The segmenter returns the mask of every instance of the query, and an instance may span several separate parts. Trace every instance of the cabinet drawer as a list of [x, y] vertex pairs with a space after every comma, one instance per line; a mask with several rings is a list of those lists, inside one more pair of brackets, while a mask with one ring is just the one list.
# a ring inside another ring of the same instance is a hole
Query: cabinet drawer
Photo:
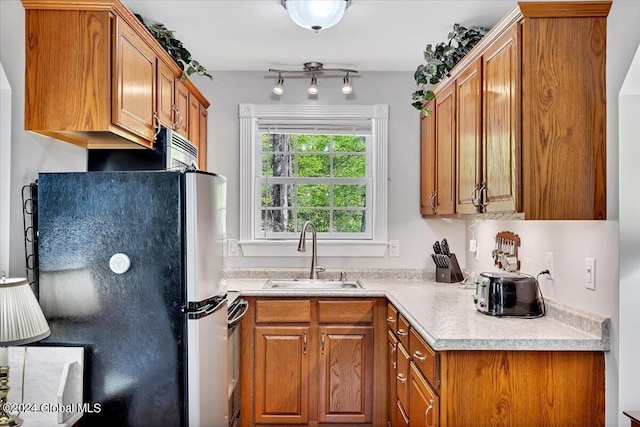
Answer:
[[391, 304], [389, 302], [387, 305], [387, 317], [386, 319], [388, 327], [395, 333], [397, 329], [398, 310]]
[[256, 323], [280, 323], [303, 322], [307, 323], [311, 321], [311, 300], [256, 300]]
[[417, 333], [414, 329], [410, 329], [410, 342], [409, 346], [411, 357], [415, 365], [435, 389], [439, 388], [439, 364], [438, 355]]
[[400, 314], [398, 317], [398, 322], [396, 332], [398, 338], [407, 349], [409, 349], [409, 324], [407, 320]]
[[434, 427], [439, 426], [439, 398], [436, 392], [432, 389], [419, 372], [415, 365], [411, 362], [410, 367], [409, 381], [410, 397], [408, 412], [411, 425], [422, 425]]
[[371, 300], [357, 300], [335, 301], [321, 301], [318, 302], [318, 318], [319, 323], [372, 323], [373, 317], [373, 313], [372, 309], [374, 305], [375, 301]]

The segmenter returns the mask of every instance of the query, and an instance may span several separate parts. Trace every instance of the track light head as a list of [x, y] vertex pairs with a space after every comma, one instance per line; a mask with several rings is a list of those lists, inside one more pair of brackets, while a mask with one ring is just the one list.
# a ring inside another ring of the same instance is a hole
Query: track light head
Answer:
[[283, 85], [284, 81], [280, 74], [279, 76], [276, 84], [273, 88], [273, 93], [279, 96], [283, 95], [284, 91]]
[[310, 95], [317, 95], [318, 93], [317, 80], [315, 75], [312, 75], [311, 83], [310, 84], [307, 90]]
[[351, 93], [352, 93], [353, 89], [350, 83], [349, 76], [349, 75], [347, 72], [345, 76], [343, 79], [343, 84], [341, 90], [343, 94], [347, 95]]

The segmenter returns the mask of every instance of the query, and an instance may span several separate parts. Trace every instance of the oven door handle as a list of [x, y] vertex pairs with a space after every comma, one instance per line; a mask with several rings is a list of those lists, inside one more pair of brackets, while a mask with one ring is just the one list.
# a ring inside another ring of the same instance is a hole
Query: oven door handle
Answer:
[[238, 306], [241, 307], [241, 311], [238, 312], [234, 318], [228, 320], [228, 328], [231, 329], [235, 327], [246, 315], [248, 311], [249, 305], [247, 301], [245, 300], [242, 300], [238, 301]]

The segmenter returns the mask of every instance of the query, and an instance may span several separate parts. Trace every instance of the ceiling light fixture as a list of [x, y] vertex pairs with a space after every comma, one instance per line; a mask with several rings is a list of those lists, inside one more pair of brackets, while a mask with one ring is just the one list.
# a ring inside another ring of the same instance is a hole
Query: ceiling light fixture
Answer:
[[342, 93], [346, 95], [352, 93], [353, 89], [350, 80], [350, 74], [358, 73], [358, 71], [356, 70], [340, 68], [324, 68], [323, 64], [319, 62], [308, 62], [303, 65], [303, 70], [293, 70], [269, 69], [269, 72], [278, 74], [278, 79], [276, 84], [273, 89], [273, 93], [277, 95], [282, 95], [284, 91], [283, 88], [283, 74], [296, 75], [311, 75], [311, 82], [307, 90], [310, 95], [318, 95], [317, 77], [339, 77], [344, 76], [343, 78]]
[[311, 95], [316, 95], [318, 94], [317, 79], [315, 75], [312, 75], [311, 82], [307, 90], [307, 92]]
[[348, 71], [343, 79], [343, 84], [341, 90], [343, 94], [347, 95], [351, 93], [352, 93], [353, 89], [350, 83], [349, 75]]
[[327, 29], [337, 24], [342, 18], [347, 8], [349, 7], [351, 0], [281, 0], [281, 4], [287, 11], [291, 19], [298, 25], [304, 28], [312, 30], [317, 33], [322, 29]]
[[273, 88], [273, 93], [279, 96], [283, 95], [284, 91], [283, 85], [284, 83], [284, 81], [281, 75], [280, 73], [276, 84]]

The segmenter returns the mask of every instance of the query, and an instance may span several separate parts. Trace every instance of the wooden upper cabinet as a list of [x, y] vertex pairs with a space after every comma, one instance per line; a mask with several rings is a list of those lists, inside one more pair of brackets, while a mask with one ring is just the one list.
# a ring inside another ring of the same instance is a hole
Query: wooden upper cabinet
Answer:
[[482, 64], [481, 60], [476, 60], [460, 75], [456, 81], [457, 100], [456, 105], [456, 122], [457, 126], [456, 139], [457, 145], [456, 212], [463, 213], [474, 213], [478, 211], [480, 193], [482, 184], [481, 177], [482, 100]]
[[436, 154], [435, 121], [435, 101], [431, 100], [426, 106], [431, 110], [431, 116], [421, 116], [420, 162], [421, 166], [421, 179], [420, 196], [421, 204], [420, 211], [423, 216], [432, 215], [436, 214], [436, 163], [435, 158]]
[[157, 111], [158, 119], [163, 126], [170, 128], [172, 128], [174, 124], [174, 113], [175, 105], [174, 101], [175, 93], [175, 77], [174, 73], [168, 65], [163, 60], [157, 60]]
[[156, 57], [153, 51], [122, 19], [115, 17], [115, 43], [113, 71], [114, 78], [113, 83], [114, 92], [113, 103], [113, 123], [149, 141], [153, 141], [155, 137], [155, 125], [154, 114], [156, 110]]
[[441, 88], [436, 97], [435, 122], [435, 128], [436, 142], [435, 146], [436, 156], [436, 175], [436, 210], [438, 214], [453, 214], [455, 211], [455, 172], [456, 164], [455, 141], [456, 117], [455, 112], [456, 108], [455, 89], [454, 83]]
[[[173, 107], [176, 90], [174, 86], [181, 76], [179, 67], [134, 15], [118, 0], [103, 0], [99, 2], [82, 0], [22, 0], [25, 10], [25, 129], [88, 148], [116, 148], [153, 147], [158, 121], [169, 128], [177, 118]], [[188, 97], [192, 96], [206, 109], [210, 104], [188, 79], [183, 85], [187, 98], [182, 111], [183, 127], [180, 132], [186, 136], [188, 132]]]
[[484, 106], [483, 104], [483, 168], [482, 172], [484, 184], [482, 195], [482, 203], [486, 212], [520, 212], [520, 84], [520, 60], [519, 37], [520, 23], [514, 24], [485, 51], [482, 58]]
[[[538, 220], [606, 219], [606, 19], [611, 5], [611, 1], [563, 2], [521, 2], [488, 32], [472, 50], [450, 71], [450, 75], [433, 89], [435, 93], [437, 210], [440, 215], [489, 218], [520, 218]], [[456, 177], [453, 189], [443, 177], [447, 169]], [[425, 215], [425, 194], [421, 194], [421, 213]], [[449, 152], [451, 140], [457, 145]], [[423, 169], [432, 166], [423, 162]], [[452, 167], [450, 155], [455, 159]]]

